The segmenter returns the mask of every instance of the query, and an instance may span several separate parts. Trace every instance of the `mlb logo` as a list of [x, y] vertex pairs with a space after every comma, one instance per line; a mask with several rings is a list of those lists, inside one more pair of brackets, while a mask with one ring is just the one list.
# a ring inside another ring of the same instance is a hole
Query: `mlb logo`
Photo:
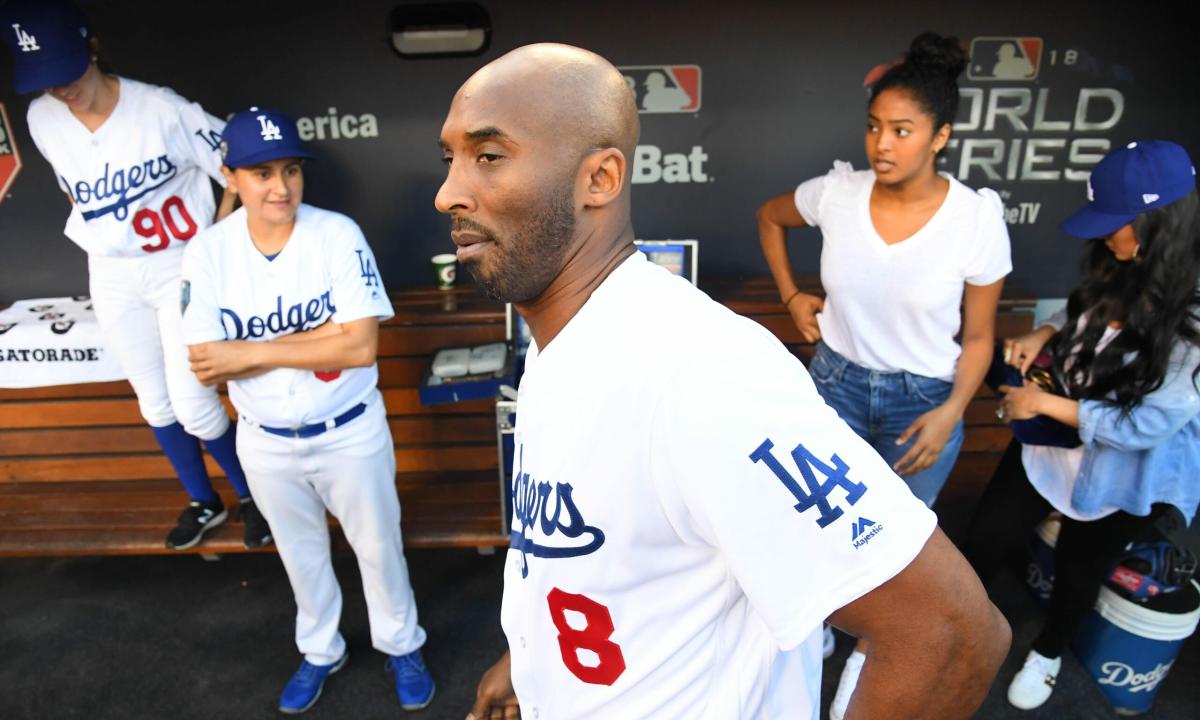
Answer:
[[972, 40], [970, 48], [970, 60], [967, 72], [968, 78], [972, 80], [995, 81], [1032, 81], [1038, 76], [1043, 46], [1042, 38], [1026, 37], [977, 37]]
[[701, 106], [701, 68], [697, 65], [675, 65], [671, 66], [632, 66], [618, 67], [635, 98], [639, 113], [647, 114], [670, 113], [697, 113]]
[[20, 156], [12, 134], [10, 123], [3, 103], [0, 103], [0, 203], [4, 200], [11, 185], [22, 167]]

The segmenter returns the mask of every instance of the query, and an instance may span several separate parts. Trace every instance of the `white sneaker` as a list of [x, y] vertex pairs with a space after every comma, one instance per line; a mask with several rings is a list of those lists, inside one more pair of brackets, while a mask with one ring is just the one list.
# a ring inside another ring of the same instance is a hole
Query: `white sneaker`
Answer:
[[840, 678], [838, 687], [829, 709], [829, 720], [842, 720], [848, 707], [849, 703], [857, 684], [866, 656], [858, 650], [854, 650], [847, 659]]
[[835, 653], [835, 637], [831, 626], [825, 624], [823, 635], [823, 658], [828, 659]]
[[1031, 649], [1022, 668], [1016, 675], [1008, 688], [1007, 697], [1010, 704], [1019, 709], [1028, 710], [1039, 707], [1047, 701], [1053, 692], [1062, 663], [1061, 657], [1052, 659], [1042, 656]]

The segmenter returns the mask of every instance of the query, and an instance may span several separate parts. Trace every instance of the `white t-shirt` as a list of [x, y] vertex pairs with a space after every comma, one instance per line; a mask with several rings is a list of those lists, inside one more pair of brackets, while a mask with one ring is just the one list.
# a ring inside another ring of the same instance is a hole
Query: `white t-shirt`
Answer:
[[34, 143], [53, 168], [62, 190], [72, 197], [73, 205], [63, 232], [88, 253], [106, 256], [140, 257], [151, 251], [176, 250], [213, 222], [215, 205], [209, 177], [224, 186], [219, 151], [220, 134], [225, 123], [168, 89], [120, 77], [118, 101], [110, 116], [93, 134], [59, 101], [45, 94], [31, 102], [27, 118]]
[[[514, 466], [512, 539], [506, 564], [502, 621], [512, 655], [512, 677], [524, 718], [714, 718], [815, 718], [820, 665], [809, 652], [780, 659], [779, 650], [810, 649], [814, 633], [828, 615], [880, 585], [908, 565], [929, 538], [937, 519], [864, 441], [854, 434], [822, 400], [802, 365], [766, 329], [714, 302], [690, 284], [635, 253], [611, 274], [543, 352], [531, 345], [518, 395]], [[808, 669], [809, 677], [780, 677], [784, 660]]]
[[[315, 328], [330, 320], [342, 324], [367, 317], [390, 318], [393, 313], [371, 250], [357, 224], [345, 215], [301, 204], [290, 240], [272, 261], [255, 247], [249, 234], [245, 208], [241, 208], [194, 239], [184, 253], [182, 273], [185, 342], [189, 345], [225, 340], [264, 341]], [[331, 420], [366, 399], [377, 385], [377, 365], [366, 367], [317, 372], [286, 368], [275, 369], [253, 378], [229, 382], [229, 398], [243, 418], [267, 427], [288, 428]]]
[[[1024, 444], [1022, 448], [1022, 462], [1031, 485], [1059, 512], [1068, 517], [1080, 521], [1096, 520], [1112, 514], [1121, 508], [1115, 506], [1108, 506], [1089, 513], [1079, 511], [1072, 505], [1072, 497], [1084, 454], [1084, 447], [1066, 448], [1051, 446]], [[1107, 326], [1094, 351], [1098, 355], [1119, 334], [1119, 330]], [[1079, 319], [1076, 332], [1080, 331], [1086, 326], [1087, 316], [1086, 312]]]
[[804, 182], [794, 191], [795, 204], [806, 223], [823, 231], [820, 276], [826, 295], [823, 312], [817, 315], [822, 338], [829, 347], [859, 365], [886, 372], [905, 371], [927, 377], [952, 381], [961, 348], [954, 339], [960, 328], [964, 283], [981, 286], [996, 282], [1011, 271], [1010, 244], [999, 195], [987, 188], [976, 192], [944, 173], [951, 186], [941, 207], [921, 229], [903, 241], [888, 246], [877, 233], [870, 217], [869, 199], [876, 178], [873, 171], [853, 171], [848, 163], [838, 162], [828, 174]]

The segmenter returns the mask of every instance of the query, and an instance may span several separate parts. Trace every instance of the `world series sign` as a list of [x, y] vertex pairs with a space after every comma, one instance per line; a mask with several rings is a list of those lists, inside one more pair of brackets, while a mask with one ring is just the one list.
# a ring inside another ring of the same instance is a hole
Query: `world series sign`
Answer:
[[0, 102], [0, 203], [2, 203], [22, 166], [18, 151], [4, 104]]

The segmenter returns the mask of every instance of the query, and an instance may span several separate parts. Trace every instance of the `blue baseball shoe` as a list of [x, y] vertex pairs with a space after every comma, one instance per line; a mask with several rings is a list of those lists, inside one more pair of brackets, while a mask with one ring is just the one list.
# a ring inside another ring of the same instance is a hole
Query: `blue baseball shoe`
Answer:
[[423, 661], [420, 650], [416, 650], [406, 655], [390, 656], [384, 667], [394, 674], [397, 695], [402, 708], [409, 711], [423, 709], [429, 705], [435, 693], [435, 684]]
[[348, 659], [348, 650], [339, 660], [330, 665], [315, 665], [304, 660], [297, 671], [290, 679], [280, 696], [279, 711], [285, 714], [300, 714], [311, 708], [320, 697], [325, 681], [328, 676], [343, 668]]

